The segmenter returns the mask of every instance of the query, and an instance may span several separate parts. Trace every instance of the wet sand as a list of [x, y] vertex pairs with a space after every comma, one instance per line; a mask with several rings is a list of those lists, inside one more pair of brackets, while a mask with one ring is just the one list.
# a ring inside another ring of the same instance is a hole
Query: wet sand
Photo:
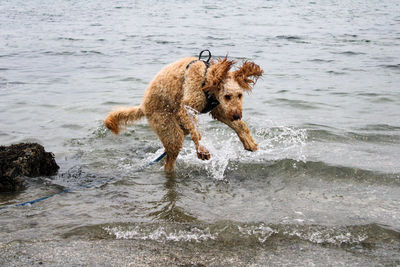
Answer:
[[363, 254], [363, 250], [369, 250], [362, 247], [358, 248], [358, 252], [329, 246], [321, 246], [304, 242], [287, 242], [283, 240], [279, 240], [260, 246], [247, 247], [243, 250], [240, 243], [234, 245], [219, 242], [205, 243], [190, 242], [186, 243], [170, 242], [162, 243], [154, 241], [130, 240], [53, 240], [36, 242], [26, 241], [14, 241], [0, 246], [0, 257], [0, 266], [101, 266], [229, 266], [351, 266], [396, 266], [400, 264], [400, 260], [380, 258], [372, 258]]

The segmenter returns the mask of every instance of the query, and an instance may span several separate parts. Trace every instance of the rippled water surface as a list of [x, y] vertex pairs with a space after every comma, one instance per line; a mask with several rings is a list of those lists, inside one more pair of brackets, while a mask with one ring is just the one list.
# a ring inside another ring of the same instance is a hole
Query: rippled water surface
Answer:
[[[17, 194], [0, 196], [0, 206], [27, 201], [69, 188], [94, 182], [95, 186], [55, 197], [28, 207], [11, 208], [0, 211], [0, 248], [13, 247], [16, 241], [40, 244], [46, 240], [110, 240], [128, 240], [178, 246], [220, 250], [223, 258], [226, 246], [249, 252], [255, 250], [263, 253], [286, 246], [277, 262], [283, 264], [295, 248], [315, 252], [304, 265], [340, 262], [352, 265], [400, 264], [400, 5], [397, 1], [333, 1], [296, 3], [291, 1], [212, 2], [156, 1], [0, 1], [0, 145], [37, 141], [54, 153], [61, 168], [57, 176], [49, 178], [41, 177], [27, 181], [26, 190]], [[162, 153], [162, 145], [144, 119], [116, 138], [103, 125], [103, 119], [113, 107], [138, 105], [148, 82], [165, 65], [182, 57], [196, 55], [203, 49], [210, 49], [215, 57], [228, 56], [237, 60], [250, 59], [262, 66], [264, 73], [251, 94], [245, 96], [244, 117], [260, 149], [254, 153], [243, 150], [241, 143], [231, 129], [205, 115], [199, 116], [204, 145], [210, 150], [212, 158], [205, 163], [197, 159], [193, 144], [188, 137], [178, 158], [176, 177], [165, 176], [161, 162], [138, 172], [136, 170]], [[260, 263], [269, 263], [268, 258], [258, 257]], [[254, 258], [246, 261], [257, 264]], [[235, 262], [246, 262], [244, 257]], [[107, 183], [95, 182], [110, 179]]]

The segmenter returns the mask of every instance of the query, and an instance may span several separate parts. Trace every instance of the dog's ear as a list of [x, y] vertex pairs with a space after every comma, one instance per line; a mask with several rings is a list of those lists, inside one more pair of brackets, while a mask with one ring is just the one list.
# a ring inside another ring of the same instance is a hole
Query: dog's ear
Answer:
[[246, 61], [245, 61], [241, 67], [237, 70], [234, 73], [234, 78], [239, 85], [245, 90], [251, 90], [253, 85], [255, 84], [260, 76], [262, 76], [263, 72], [259, 65], [255, 64], [254, 62]]
[[207, 79], [206, 84], [203, 89], [203, 90], [216, 93], [218, 91], [221, 84], [227, 77], [229, 71], [231, 67], [235, 62], [231, 60], [228, 60], [226, 56], [224, 59], [218, 59], [217, 62], [213, 63], [210, 67], [207, 75]]

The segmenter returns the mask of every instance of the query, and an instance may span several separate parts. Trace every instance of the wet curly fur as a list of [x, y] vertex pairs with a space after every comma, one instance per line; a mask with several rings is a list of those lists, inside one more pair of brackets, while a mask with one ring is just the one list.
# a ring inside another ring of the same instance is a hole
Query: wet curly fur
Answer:
[[166, 172], [172, 172], [175, 168], [176, 159], [183, 145], [184, 136], [190, 133], [196, 149], [198, 158], [208, 160], [210, 155], [207, 149], [199, 144], [201, 137], [195, 125], [197, 121], [195, 113], [186, 111], [188, 107], [201, 113], [207, 103], [204, 91], [214, 95], [220, 104], [211, 111], [212, 117], [226, 124], [236, 132], [246, 150], [253, 151], [257, 150], [257, 145], [254, 141], [246, 124], [242, 120], [242, 110], [243, 92], [250, 91], [259, 77], [263, 75], [263, 70], [255, 63], [246, 61], [235, 71], [230, 71], [235, 62], [226, 58], [213, 61], [207, 71], [205, 64], [201, 61], [196, 61], [187, 69], [188, 64], [197, 58], [187, 57], [166, 66], [155, 76], [146, 89], [141, 105], [128, 108], [121, 108], [111, 112], [105, 119], [105, 126], [117, 135], [121, 128], [129, 122], [133, 122], [145, 116], [151, 127], [161, 140], [167, 154], [166, 162], [164, 168]]

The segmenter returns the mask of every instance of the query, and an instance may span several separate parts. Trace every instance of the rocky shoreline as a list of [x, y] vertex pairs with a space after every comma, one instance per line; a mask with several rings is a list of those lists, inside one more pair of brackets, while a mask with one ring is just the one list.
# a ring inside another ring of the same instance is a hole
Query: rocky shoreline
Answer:
[[26, 177], [48, 176], [55, 175], [59, 168], [54, 158], [54, 154], [50, 152], [46, 152], [42, 145], [35, 143], [22, 143], [18, 144], [14, 144], [9, 146], [0, 146], [0, 192], [15, 192], [24, 189], [24, 181]]

